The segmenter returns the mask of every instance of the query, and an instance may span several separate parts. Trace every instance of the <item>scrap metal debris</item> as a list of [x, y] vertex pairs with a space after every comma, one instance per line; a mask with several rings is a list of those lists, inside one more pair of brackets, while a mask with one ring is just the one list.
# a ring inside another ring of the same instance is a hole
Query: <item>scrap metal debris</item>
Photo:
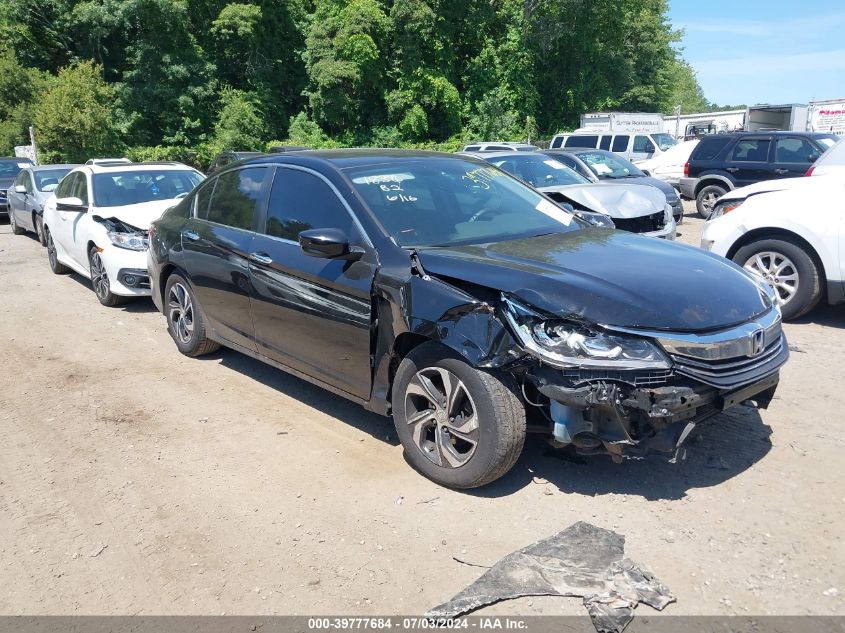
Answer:
[[620, 633], [633, 618], [633, 611], [640, 601], [660, 611], [676, 599], [659, 580], [624, 556], [624, 536], [584, 522], [577, 522], [561, 532], [510, 554], [499, 561], [477, 580], [447, 602], [436, 607], [425, 615], [430, 618], [452, 618], [503, 600], [529, 596], [558, 596], [581, 597], [598, 633]]

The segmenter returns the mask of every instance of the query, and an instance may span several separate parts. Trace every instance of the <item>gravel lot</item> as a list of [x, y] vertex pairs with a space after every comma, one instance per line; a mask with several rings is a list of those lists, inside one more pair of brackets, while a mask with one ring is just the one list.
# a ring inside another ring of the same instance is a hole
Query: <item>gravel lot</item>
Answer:
[[[794, 354], [783, 371], [779, 394], [767, 412], [738, 408], [701, 426], [684, 463], [634, 462], [616, 465], [601, 457], [577, 463], [548, 454], [540, 440], [531, 438], [519, 463], [505, 479], [483, 489], [465, 494], [438, 488], [405, 465], [391, 423], [308, 384], [234, 352], [222, 351], [199, 361], [181, 356], [166, 332], [164, 319], [147, 299], [112, 309], [101, 307], [83, 278], [51, 274], [44, 249], [30, 236], [14, 236], [5, 222], [0, 228], [0, 437], [0, 614], [417, 614], [447, 599], [479, 575], [480, 569], [456, 562], [453, 557], [483, 565], [581, 520], [625, 534], [628, 556], [652, 569], [678, 597], [665, 614], [845, 614], [845, 477], [843, 411], [845, 407], [845, 308], [822, 308], [786, 328]], [[482, 614], [583, 614], [577, 598], [518, 599], [483, 610]], [[688, 215], [680, 240], [697, 245], [702, 222]]]

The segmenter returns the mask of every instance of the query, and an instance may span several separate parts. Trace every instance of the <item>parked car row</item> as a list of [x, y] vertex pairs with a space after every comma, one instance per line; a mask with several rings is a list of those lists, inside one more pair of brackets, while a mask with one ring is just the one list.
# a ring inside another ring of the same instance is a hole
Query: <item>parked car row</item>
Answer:
[[[602, 213], [583, 209], [594, 197], [605, 211], [610, 195], [635, 205], [634, 187], [648, 191], [667, 223], [674, 221], [662, 193], [649, 185], [593, 183], [548, 155], [511, 151], [479, 156], [359, 148], [265, 155], [228, 165], [207, 178], [182, 164], [101, 162], [71, 169], [44, 207], [44, 229], [50, 266], [56, 274], [73, 270], [89, 278], [100, 302], [110, 306], [123, 294], [149, 294], [166, 319], [169, 334], [182, 354], [199, 357], [224, 345], [299, 376], [392, 419], [410, 464], [441, 485], [459, 488], [479, 487], [504, 475], [519, 458], [528, 428], [542, 429], [554, 446], [620, 460], [655, 454], [676, 461], [695, 426], [721, 410], [746, 402], [765, 408], [773, 397], [789, 352], [772, 288], [726, 259], [689, 246], [601, 226]], [[557, 204], [527, 183], [532, 179], [573, 202]], [[549, 181], [548, 175], [573, 177], [575, 183]]]
[[807, 170], [807, 177], [763, 181], [727, 192], [717, 199], [702, 236], [701, 247], [729, 258], [750, 272], [766, 280], [776, 291], [775, 297], [786, 319], [795, 319], [807, 313], [822, 300], [832, 305], [845, 302], [845, 205], [845, 141], [840, 141]]

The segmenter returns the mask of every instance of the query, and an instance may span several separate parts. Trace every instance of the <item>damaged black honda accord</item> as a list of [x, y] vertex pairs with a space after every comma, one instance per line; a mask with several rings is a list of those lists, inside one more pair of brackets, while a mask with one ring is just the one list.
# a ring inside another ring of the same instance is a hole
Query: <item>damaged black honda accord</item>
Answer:
[[605, 454], [617, 461], [654, 454], [676, 460], [695, 425], [724, 409], [747, 401], [765, 408], [773, 397], [788, 349], [770, 291], [730, 261], [687, 246], [591, 225], [490, 164], [465, 156], [391, 150], [337, 150], [266, 156], [238, 163], [213, 175], [151, 226], [149, 264], [154, 301], [167, 318], [169, 332], [181, 352], [196, 357], [224, 345], [299, 376], [384, 415], [391, 415], [411, 466], [445, 487], [473, 488], [498, 479], [512, 467], [522, 450], [527, 428], [542, 430], [554, 445], [587, 454]]

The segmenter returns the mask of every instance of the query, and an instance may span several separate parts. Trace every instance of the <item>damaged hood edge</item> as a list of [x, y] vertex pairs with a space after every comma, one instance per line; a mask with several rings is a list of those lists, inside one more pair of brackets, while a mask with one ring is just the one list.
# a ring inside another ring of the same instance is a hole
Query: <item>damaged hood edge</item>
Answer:
[[627, 219], [640, 217], [664, 211], [666, 203], [666, 195], [654, 186], [629, 183], [590, 183], [581, 185], [566, 185], [547, 187], [538, 187], [539, 191], [546, 193], [558, 193], [592, 211], [607, 215], [612, 218]]
[[114, 219], [143, 231], [149, 230], [151, 223], [160, 218], [164, 211], [178, 203], [178, 199], [169, 199], [115, 207], [105, 207], [95, 208], [95, 214], [107, 220]]

